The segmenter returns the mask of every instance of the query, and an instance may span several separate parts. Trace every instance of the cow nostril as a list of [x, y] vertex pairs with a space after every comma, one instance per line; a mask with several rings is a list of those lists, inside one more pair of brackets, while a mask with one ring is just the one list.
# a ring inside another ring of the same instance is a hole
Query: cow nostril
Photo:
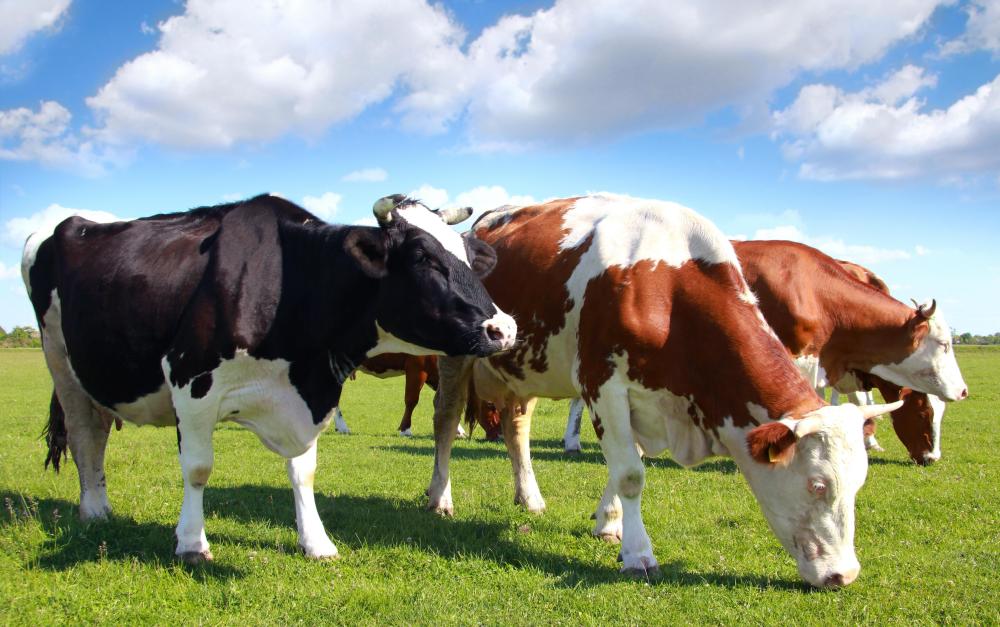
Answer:
[[968, 390], [967, 388], [963, 388], [959, 395], [959, 401], [968, 397]]
[[824, 582], [824, 587], [831, 588], [837, 588], [845, 586], [843, 574], [837, 573], [827, 577]]
[[501, 329], [494, 325], [488, 324], [485, 329], [487, 337], [491, 340], [495, 342], [501, 342], [504, 338], [504, 334]]

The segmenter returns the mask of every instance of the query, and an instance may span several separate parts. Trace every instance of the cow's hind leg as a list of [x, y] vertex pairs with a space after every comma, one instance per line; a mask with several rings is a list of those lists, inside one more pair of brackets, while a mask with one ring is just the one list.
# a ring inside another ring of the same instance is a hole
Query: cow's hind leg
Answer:
[[287, 470], [289, 479], [292, 485], [296, 512], [296, 519], [299, 536], [299, 545], [307, 557], [317, 559], [332, 559], [338, 557], [338, 550], [328, 536], [316, 508], [313, 488], [317, 459], [317, 445], [316, 442], [300, 456], [287, 459]]
[[650, 540], [644, 526], [641, 513], [641, 495], [645, 479], [645, 470], [633, 437], [627, 392], [612, 381], [601, 387], [599, 397], [589, 406], [608, 466], [609, 480], [608, 490], [614, 489], [620, 497], [622, 516], [621, 557], [623, 563], [622, 572], [634, 576], [648, 577], [658, 573], [658, 564], [653, 554]]
[[176, 530], [177, 541], [176, 554], [182, 561], [193, 565], [214, 559], [205, 534], [203, 500], [204, 490], [213, 469], [214, 457], [212, 441], [212, 433], [215, 421], [196, 414], [178, 411], [178, 436], [179, 456], [184, 484], [183, 499], [179, 521]]
[[111, 424], [106, 424], [95, 409], [90, 398], [68, 374], [62, 374], [53, 369], [53, 377], [56, 395], [64, 413], [67, 443], [78, 471], [80, 488], [80, 518], [84, 521], [107, 518], [112, 511], [108, 500], [104, 467], [105, 452]]
[[512, 465], [515, 487], [515, 503], [522, 505], [531, 513], [543, 513], [546, 506], [537, 483], [533, 470], [530, 455], [530, 429], [532, 415], [537, 399], [530, 399], [521, 412], [520, 403], [516, 401], [508, 402], [501, 412], [501, 423], [504, 439]]
[[584, 408], [584, 404], [582, 398], [574, 398], [570, 405], [563, 441], [564, 447], [564, 452], [570, 454], [577, 454], [581, 452], [581, 425]]

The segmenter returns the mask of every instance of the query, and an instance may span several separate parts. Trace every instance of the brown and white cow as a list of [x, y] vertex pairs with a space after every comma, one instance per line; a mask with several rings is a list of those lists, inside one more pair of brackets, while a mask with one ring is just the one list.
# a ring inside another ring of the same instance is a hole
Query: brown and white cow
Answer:
[[363, 361], [359, 368], [363, 372], [381, 378], [405, 376], [404, 401], [404, 411], [398, 429], [400, 435], [412, 438], [412, 414], [419, 402], [421, 390], [425, 384], [436, 390], [438, 385], [437, 357], [432, 355], [411, 355], [400, 353], [386, 353]]
[[[801, 375], [761, 315], [730, 243], [713, 224], [689, 209], [673, 203], [610, 195], [596, 195], [489, 213], [474, 225], [474, 235], [492, 245], [499, 260], [487, 286], [496, 301], [519, 320], [519, 342], [512, 350], [488, 360], [442, 358], [439, 362], [441, 381], [435, 404], [436, 460], [429, 496], [431, 509], [452, 512], [448, 463], [455, 425], [466, 399], [468, 379], [475, 368], [477, 393], [503, 407], [510, 400], [582, 396], [590, 410], [608, 464], [609, 480], [604, 506], [598, 513], [598, 527], [621, 527], [623, 572], [645, 573], [658, 568], [639, 508], [645, 473], [636, 444], [651, 456], [669, 449], [682, 465], [695, 465], [709, 455], [731, 455], [746, 478], [775, 534], [797, 562], [801, 576], [815, 586], [836, 587], [852, 582], [860, 569], [854, 550], [854, 499], [868, 472], [861, 428], [865, 415], [855, 406], [828, 407]], [[517, 467], [528, 469], [526, 437], [517, 418], [505, 421], [505, 440]], [[621, 494], [621, 520], [612, 520], [614, 494]]]
[[[843, 393], [855, 404], [873, 404], [864, 392], [877, 386], [888, 401], [905, 399], [904, 406], [892, 413], [893, 427], [914, 461], [923, 466], [940, 458], [940, 421], [944, 404], [936, 397], [906, 388], [864, 371], [880, 365], [888, 370], [898, 369], [896, 363], [915, 350], [919, 332], [931, 333], [931, 317], [936, 318], [936, 340], [942, 348], [936, 363], [923, 363], [943, 380], [962, 381], [950, 347], [949, 327], [929, 308], [912, 309], [890, 297], [886, 283], [869, 270], [852, 262], [838, 261], [807, 245], [784, 241], [740, 241], [732, 242], [748, 282], [758, 298], [760, 309], [780, 339], [810, 378], [820, 395], [829, 382], [834, 384], [834, 394]], [[583, 404], [572, 404], [563, 445], [568, 452], [579, 451], [579, 427]], [[925, 391], [946, 391], [946, 387], [911, 377], [903, 371], [896, 375]], [[873, 448], [875, 424], [870, 418], [865, 424], [866, 448]], [[964, 382], [956, 396], [964, 398]]]
[[[895, 433], [906, 448], [912, 460], [920, 465], [928, 465], [941, 459], [941, 426], [946, 405], [939, 397], [899, 386], [871, 374], [861, 376], [862, 387], [867, 390], [878, 388], [884, 399], [890, 402], [902, 399], [904, 403], [900, 409], [891, 412], [892, 423]], [[853, 262], [838, 260], [842, 267], [859, 280], [889, 295], [888, 285], [872, 271]], [[866, 426], [866, 448], [880, 449], [875, 436], [876, 424], [873, 418]], [[864, 394], [866, 404], [872, 404], [871, 392], [848, 392], [849, 401], [858, 404]], [[836, 405], [839, 393], [835, 386], [831, 394], [831, 402]]]

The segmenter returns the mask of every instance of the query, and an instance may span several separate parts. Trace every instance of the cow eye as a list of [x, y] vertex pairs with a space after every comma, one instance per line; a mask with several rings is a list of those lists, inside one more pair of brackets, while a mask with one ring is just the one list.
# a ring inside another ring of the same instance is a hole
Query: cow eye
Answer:
[[808, 491], [815, 496], [819, 498], [825, 497], [827, 492], [827, 484], [821, 479], [813, 478], [809, 480]]

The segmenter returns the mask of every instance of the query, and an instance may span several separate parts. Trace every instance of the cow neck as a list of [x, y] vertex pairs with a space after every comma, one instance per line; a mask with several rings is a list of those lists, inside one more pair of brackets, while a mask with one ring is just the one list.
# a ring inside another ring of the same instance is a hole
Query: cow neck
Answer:
[[321, 347], [331, 353], [331, 359], [343, 367], [356, 367], [363, 359], [365, 352], [376, 344], [375, 305], [379, 281], [364, 274], [344, 249], [344, 239], [352, 228], [370, 228], [309, 223], [288, 225], [282, 229], [284, 279], [286, 287], [279, 313], [287, 320], [286, 330], [294, 334], [313, 348]]
[[867, 371], [877, 364], [896, 363], [904, 359], [914, 350], [912, 322], [915, 314], [914, 310], [869, 285], [858, 282], [844, 272], [831, 280], [820, 295], [831, 326], [827, 340], [820, 350], [820, 362], [826, 371], [830, 380], [835, 381], [852, 369]]

